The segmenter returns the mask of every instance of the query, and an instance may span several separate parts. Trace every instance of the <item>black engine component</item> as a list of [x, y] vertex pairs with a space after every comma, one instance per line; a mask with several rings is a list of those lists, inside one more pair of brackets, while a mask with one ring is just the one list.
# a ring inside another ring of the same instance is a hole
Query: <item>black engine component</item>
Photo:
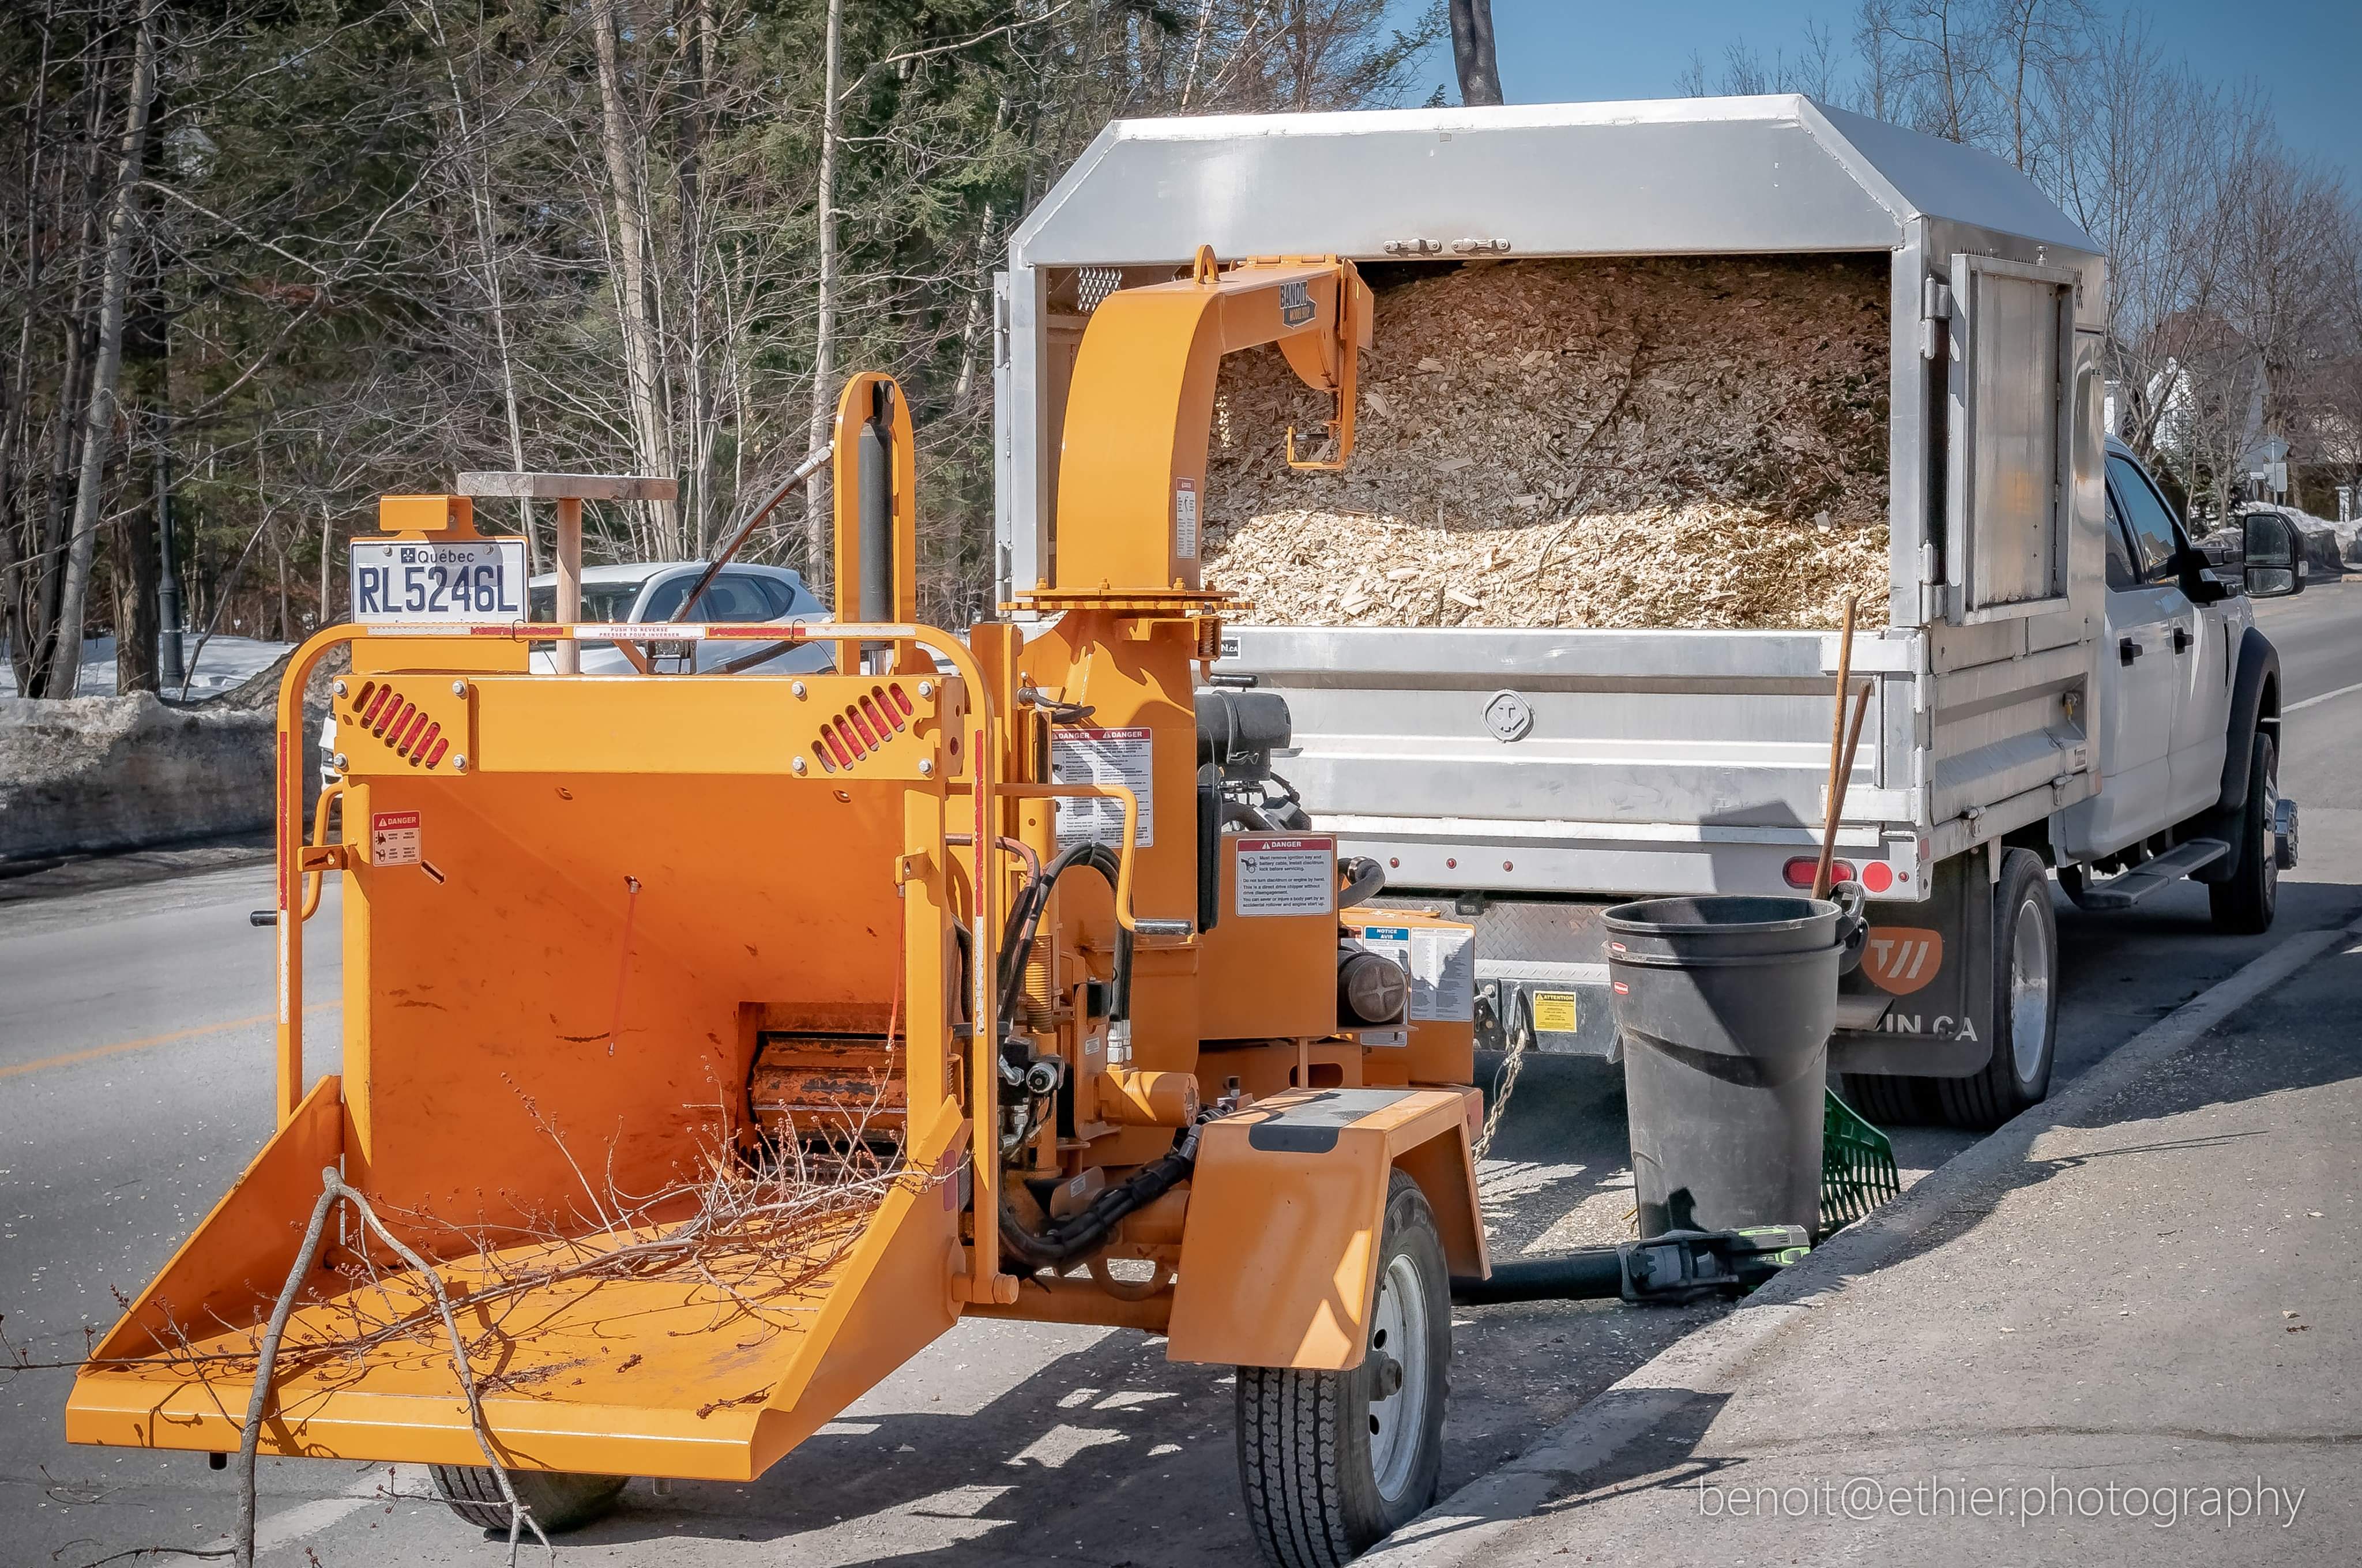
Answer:
[[1156, 1199], [1190, 1176], [1198, 1146], [1199, 1126], [1192, 1126], [1180, 1137], [1172, 1152], [1144, 1165], [1121, 1183], [1105, 1188], [1081, 1211], [1053, 1222], [1039, 1235], [1027, 1230], [1005, 1201], [1000, 1209], [999, 1227], [1003, 1248], [1030, 1269], [1063, 1266], [1104, 1246], [1119, 1222]]

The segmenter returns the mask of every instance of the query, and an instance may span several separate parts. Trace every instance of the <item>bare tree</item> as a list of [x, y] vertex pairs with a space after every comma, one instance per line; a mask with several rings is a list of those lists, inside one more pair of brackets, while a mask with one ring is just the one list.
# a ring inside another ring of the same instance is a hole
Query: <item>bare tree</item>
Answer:
[[103, 483], [119, 412], [116, 402], [135, 224], [156, 73], [155, 0], [138, 0], [133, 66], [115, 191], [107, 221], [95, 362], [91, 380], [73, 519], [57, 619], [55, 662], [49, 686], [57, 695], [73, 696], [79, 679], [86, 607], [104, 504]]

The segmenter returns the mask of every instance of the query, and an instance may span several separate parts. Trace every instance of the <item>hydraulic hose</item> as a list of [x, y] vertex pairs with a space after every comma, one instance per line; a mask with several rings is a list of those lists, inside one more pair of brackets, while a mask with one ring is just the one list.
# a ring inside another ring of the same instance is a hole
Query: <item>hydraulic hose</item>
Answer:
[[1043, 1234], [1028, 1231], [1004, 1200], [999, 1219], [1003, 1249], [1031, 1270], [1063, 1266], [1104, 1246], [1120, 1220], [1160, 1198], [1190, 1175], [1198, 1147], [1199, 1125], [1191, 1126], [1170, 1153], [1144, 1165], [1123, 1182], [1105, 1188], [1081, 1212], [1053, 1222]]
[[[1113, 848], [1093, 842], [1075, 845], [1051, 861], [1040, 877], [1028, 885], [1010, 911], [999, 960], [998, 1016], [1004, 1019], [1015, 1016], [1023, 985], [1025, 962], [1043, 911], [1059, 878], [1075, 867], [1087, 866], [1103, 876], [1112, 895], [1119, 887], [1120, 862]], [[1111, 1022], [1128, 1020], [1132, 933], [1119, 927], [1112, 983]]]

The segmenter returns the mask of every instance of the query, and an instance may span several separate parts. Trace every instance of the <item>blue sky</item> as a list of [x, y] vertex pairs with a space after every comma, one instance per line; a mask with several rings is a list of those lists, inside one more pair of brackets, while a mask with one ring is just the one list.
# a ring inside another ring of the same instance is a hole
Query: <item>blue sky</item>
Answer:
[[[1797, 53], [1806, 22], [1818, 20], [1848, 49], [1855, 6], [1846, 0], [1491, 0], [1505, 94], [1513, 103], [1670, 96], [1693, 49], [1704, 55], [1711, 81], [1726, 42], [1742, 37], [1768, 60], [1777, 49]], [[2300, 154], [2320, 157], [2362, 186], [2362, 0], [2154, 0], [2144, 6], [2093, 0], [2105, 16], [2147, 16], [2158, 43], [2230, 82], [2252, 79], [2269, 93], [2284, 137]], [[1414, 102], [1439, 83], [1458, 99], [1447, 43], [1423, 64]], [[1423, 8], [1421, 0], [1395, 0], [1404, 15]]]

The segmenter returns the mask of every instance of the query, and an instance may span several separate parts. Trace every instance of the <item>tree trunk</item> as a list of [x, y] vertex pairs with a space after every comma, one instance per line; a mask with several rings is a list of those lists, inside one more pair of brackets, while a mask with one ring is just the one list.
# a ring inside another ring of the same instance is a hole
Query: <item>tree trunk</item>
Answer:
[[1499, 78], [1489, 0], [1450, 0], [1449, 19], [1456, 71], [1463, 105], [1499, 105], [1505, 102]]
[[[658, 477], [675, 477], [668, 428], [661, 411], [653, 329], [649, 321], [645, 226], [624, 101], [617, 32], [611, 0], [596, 0], [591, 8], [602, 111], [602, 143], [616, 219], [616, 248], [620, 263], [619, 317], [624, 344], [629, 410], [642, 469]], [[675, 535], [675, 502], [646, 502], [661, 536]]]
[[[834, 339], [837, 284], [835, 180], [838, 151], [841, 39], [844, 0], [828, 0], [825, 22], [822, 111], [817, 202], [819, 279], [812, 399], [808, 449], [814, 452], [830, 438], [835, 402]], [[806, 559], [804, 573], [808, 585], [824, 602], [829, 602], [833, 499], [826, 469], [822, 469], [806, 485]]]
[[160, 575], [157, 520], [161, 502], [151, 481], [151, 507], [128, 507], [117, 530], [115, 571], [119, 606], [116, 626], [116, 686], [119, 693], [159, 690], [160, 620], [159, 592]]
[[[315, 629], [326, 627], [333, 623], [331, 609], [332, 594], [332, 561], [334, 554], [334, 534], [333, 514], [327, 502], [324, 500], [320, 505], [322, 523]], [[529, 554], [531, 549], [531, 513], [528, 502], [520, 502], [525, 509]]]
[[101, 488], [116, 414], [116, 391], [121, 363], [123, 331], [138, 186], [140, 180], [155, 71], [153, 0], [141, 0], [134, 66], [122, 146], [122, 162], [108, 225], [97, 350], [85, 423], [79, 488], [58, 617], [55, 660], [48, 694], [72, 697], [78, 683], [85, 612], [102, 507]]

